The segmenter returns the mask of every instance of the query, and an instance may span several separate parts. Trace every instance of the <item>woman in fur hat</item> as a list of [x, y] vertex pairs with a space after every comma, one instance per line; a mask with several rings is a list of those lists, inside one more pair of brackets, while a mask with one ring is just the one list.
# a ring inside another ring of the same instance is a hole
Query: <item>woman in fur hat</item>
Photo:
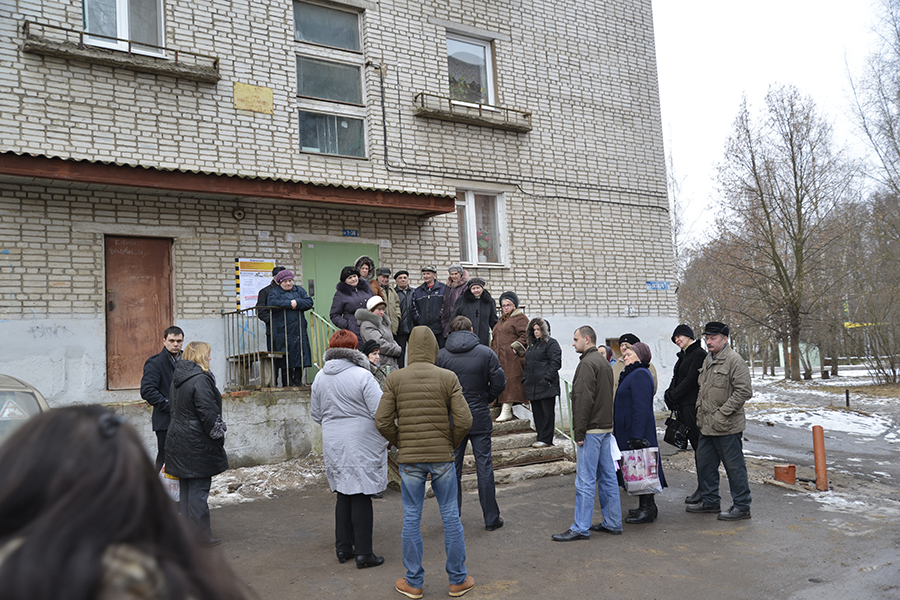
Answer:
[[360, 328], [355, 316], [356, 309], [365, 308], [368, 299], [372, 296], [368, 283], [360, 277], [359, 271], [355, 267], [347, 266], [341, 270], [341, 280], [337, 285], [330, 312], [330, 317], [334, 325], [342, 329], [351, 330], [358, 338], [360, 334]]
[[489, 346], [491, 332], [498, 321], [497, 310], [495, 302], [486, 288], [486, 281], [479, 277], [474, 277], [469, 280], [465, 290], [456, 303], [451, 320], [457, 316], [466, 316], [472, 323], [473, 331], [478, 337], [481, 344]]
[[497, 418], [498, 422], [513, 420], [512, 404], [522, 404], [527, 401], [522, 378], [524, 367], [527, 338], [526, 334], [529, 320], [522, 310], [518, 308], [519, 300], [515, 292], [507, 291], [500, 296], [501, 315], [493, 330], [492, 348], [498, 357], [507, 379], [507, 386], [498, 399], [502, 406], [501, 415]]

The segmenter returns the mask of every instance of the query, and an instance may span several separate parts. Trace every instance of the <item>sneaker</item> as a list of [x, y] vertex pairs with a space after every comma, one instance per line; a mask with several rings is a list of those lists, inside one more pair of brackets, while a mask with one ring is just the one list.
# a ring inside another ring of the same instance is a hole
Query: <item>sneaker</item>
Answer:
[[534, 448], [542, 448], [550, 446], [550, 444], [540, 441], [538, 441], [532, 444], [533, 449]]
[[414, 600], [420, 600], [423, 596], [423, 592], [422, 588], [413, 588], [407, 584], [405, 577], [404, 577], [397, 580], [395, 584], [395, 590], [400, 593]]
[[449, 584], [449, 595], [452, 597], [458, 597], [463, 595], [474, 587], [475, 583], [472, 576], [467, 576], [465, 580], [460, 584]]
[[720, 513], [717, 517], [718, 520], [727, 521], [733, 521], [746, 519], [750, 519], [751, 516], [749, 508], [745, 509], [740, 509], [732, 505], [728, 510]]

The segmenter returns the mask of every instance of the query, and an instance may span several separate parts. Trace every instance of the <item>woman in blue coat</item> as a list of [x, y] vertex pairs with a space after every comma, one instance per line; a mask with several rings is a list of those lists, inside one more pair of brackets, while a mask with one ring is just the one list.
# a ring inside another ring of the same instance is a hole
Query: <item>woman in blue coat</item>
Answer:
[[294, 286], [294, 274], [287, 269], [278, 273], [275, 278], [277, 286], [270, 291], [267, 301], [269, 305], [283, 310], [271, 309], [271, 316], [273, 348], [274, 352], [287, 352], [287, 365], [289, 376], [289, 385], [294, 386], [302, 385], [302, 368], [312, 366], [310, 345], [307, 333], [307, 323], [303, 312], [313, 307], [313, 301], [301, 286]]
[[[621, 451], [644, 447], [644, 442], [648, 442], [650, 447], [658, 447], [655, 416], [653, 408], [654, 381], [648, 367], [651, 359], [651, 352], [648, 344], [639, 342], [624, 347], [623, 360], [626, 366], [620, 375], [614, 402], [614, 435]], [[649, 523], [654, 521], [658, 513], [653, 494], [639, 495], [639, 508], [630, 511], [625, 521], [631, 524]], [[665, 480], [660, 459], [657, 452], [658, 475], [662, 486], [666, 487]]]

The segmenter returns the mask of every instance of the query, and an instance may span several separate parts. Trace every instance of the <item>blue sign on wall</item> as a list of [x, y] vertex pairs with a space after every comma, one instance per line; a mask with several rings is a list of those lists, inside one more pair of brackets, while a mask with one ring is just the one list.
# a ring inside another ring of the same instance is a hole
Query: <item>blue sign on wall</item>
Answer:
[[354, 229], [343, 229], [343, 231], [342, 235], [345, 237], [358, 237], [358, 230]]
[[646, 290], [657, 290], [666, 291], [670, 290], [670, 283], [666, 281], [646, 281]]

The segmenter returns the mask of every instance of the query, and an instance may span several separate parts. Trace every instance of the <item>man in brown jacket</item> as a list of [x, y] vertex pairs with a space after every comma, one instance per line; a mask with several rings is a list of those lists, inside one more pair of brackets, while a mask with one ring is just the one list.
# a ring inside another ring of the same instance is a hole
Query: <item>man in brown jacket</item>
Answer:
[[[611, 365], [596, 349], [596, 332], [590, 326], [582, 326], [574, 332], [574, 348], [581, 356], [573, 380], [571, 395], [574, 435], [578, 448], [576, 464], [576, 491], [574, 523], [565, 533], [552, 535], [552, 540], [561, 542], [588, 539], [591, 530], [616, 535], [622, 534], [622, 515], [616, 471], [611, 452], [611, 445], [616, 443], [613, 437], [613, 378]], [[599, 497], [603, 521], [592, 526], [595, 486], [599, 489]]]
[[447, 556], [446, 567], [450, 582], [449, 595], [453, 597], [461, 596], [474, 587], [474, 579], [468, 575], [465, 566], [465, 540], [457, 502], [457, 485], [454, 450], [464, 439], [472, 423], [472, 416], [456, 375], [451, 371], [434, 366], [440, 349], [433, 333], [427, 326], [416, 326], [410, 335], [408, 350], [408, 367], [389, 373], [385, 381], [383, 395], [375, 417], [377, 429], [389, 442], [398, 447], [404, 520], [402, 531], [402, 550], [406, 576], [396, 581], [395, 590], [412, 599], [423, 598], [424, 570], [422, 566], [423, 546], [420, 526], [427, 474], [431, 473], [433, 490], [441, 512]]

